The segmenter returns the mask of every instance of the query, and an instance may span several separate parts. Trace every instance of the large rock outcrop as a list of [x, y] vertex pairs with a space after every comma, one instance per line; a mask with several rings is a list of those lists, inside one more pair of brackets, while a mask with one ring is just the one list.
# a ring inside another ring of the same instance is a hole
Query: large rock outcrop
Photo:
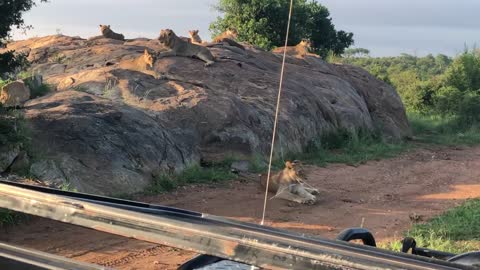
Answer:
[[[144, 187], [154, 173], [174, 167], [179, 169], [202, 158], [208, 160], [221, 158], [227, 155], [246, 155], [269, 152], [281, 61], [280, 56], [246, 45], [246, 53], [239, 53], [222, 46], [210, 48], [219, 61], [207, 69], [200, 60], [181, 57], [159, 58], [155, 64], [156, 71], [165, 75], [166, 79], [157, 79], [140, 71], [119, 68], [118, 62], [142, 55], [144, 48], [158, 51], [165, 50], [156, 40], [140, 39], [125, 42], [101, 38], [86, 40], [77, 37], [49, 36], [11, 43], [8, 48], [27, 53], [35, 73], [43, 75], [46, 82], [56, 86], [56, 93], [28, 102], [25, 111], [34, 132], [35, 143], [46, 152], [47, 161], [34, 167], [39, 175], [60, 174], [82, 190], [111, 193], [113, 185], [117, 191], [128, 191], [130, 187]], [[342, 128], [372, 130], [378, 127], [386, 138], [398, 140], [410, 136], [410, 131], [403, 106], [395, 90], [358, 67], [328, 64], [318, 58], [308, 57], [304, 59], [288, 58], [282, 97], [276, 153], [301, 152], [313, 140], [319, 138], [323, 133]]]
[[138, 192], [148, 185], [152, 176], [163, 171], [180, 170], [187, 165], [198, 161], [193, 142], [188, 136], [188, 131], [176, 134], [175, 130], [168, 129], [153, 116], [137, 109], [88, 94], [76, 91], [62, 91], [52, 95], [30, 101], [26, 105], [26, 116], [32, 128], [33, 147], [39, 158], [32, 164], [31, 171], [35, 176], [57, 186], [67, 184], [85, 192], [119, 194], [127, 192]]

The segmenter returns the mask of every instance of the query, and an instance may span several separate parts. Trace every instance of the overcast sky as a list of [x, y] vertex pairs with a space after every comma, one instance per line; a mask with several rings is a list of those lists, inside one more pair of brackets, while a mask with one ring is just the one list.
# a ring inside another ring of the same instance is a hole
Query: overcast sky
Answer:
[[[480, 21], [478, 14], [480, 10], [480, 0], [322, 0], [321, 3], [329, 8], [334, 23], [338, 29], [354, 32], [355, 46], [370, 49], [373, 55], [381, 56], [405, 53], [424, 55], [428, 53], [454, 55], [462, 51], [465, 43], [470, 46], [480, 42]], [[27, 37], [55, 34], [57, 30], [66, 35], [77, 35], [88, 37], [99, 34], [98, 24], [110, 24], [113, 30], [125, 34], [127, 38], [144, 37], [156, 38], [161, 28], [171, 28], [181, 35], [187, 35], [187, 30], [197, 28], [204, 39], [209, 39], [208, 24], [220, 15], [211, 8], [216, 0], [83, 0], [76, 1], [67, 0], [50, 0], [50, 3], [41, 3], [25, 15], [26, 23], [33, 25], [35, 29], [28, 31], [27, 36], [18, 32], [14, 34], [15, 39], [23, 39]]]

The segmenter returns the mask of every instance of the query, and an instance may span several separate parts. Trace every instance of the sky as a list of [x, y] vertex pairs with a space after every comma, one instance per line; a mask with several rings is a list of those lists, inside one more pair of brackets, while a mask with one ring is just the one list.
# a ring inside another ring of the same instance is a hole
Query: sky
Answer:
[[[429, 53], [436, 54], [441, 53], [453, 56], [463, 51], [465, 44], [470, 47], [480, 43], [480, 21], [477, 15], [480, 9], [480, 0], [320, 0], [319, 2], [329, 9], [336, 28], [354, 33], [355, 47], [368, 48], [373, 56], [393, 56], [405, 53], [421, 56]], [[187, 36], [189, 29], [199, 29], [201, 38], [209, 40], [210, 36], [208, 26], [220, 14], [212, 8], [217, 0], [52, 0], [48, 3], [41, 3], [24, 15], [25, 22], [35, 27], [24, 35], [19, 31], [14, 32], [14, 39], [24, 39], [28, 37], [50, 35], [59, 32], [66, 35], [88, 38], [99, 34], [98, 24], [110, 24], [114, 31], [125, 34], [126, 38], [146, 37], [156, 38], [161, 28], [170, 28], [180, 35]]]

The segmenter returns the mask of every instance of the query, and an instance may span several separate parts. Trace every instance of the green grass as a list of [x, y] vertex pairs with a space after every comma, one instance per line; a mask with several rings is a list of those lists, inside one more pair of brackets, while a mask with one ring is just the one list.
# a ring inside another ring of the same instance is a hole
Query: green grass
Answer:
[[[425, 224], [414, 225], [412, 229], [405, 234], [405, 236], [413, 237], [417, 242], [417, 246], [453, 253], [461, 253], [476, 250], [480, 250], [480, 199], [474, 199], [466, 202], [460, 206], [452, 209], [439, 216], [435, 217]], [[397, 251], [400, 250], [401, 245], [399, 241], [384, 243], [381, 247]]]
[[34, 74], [30, 72], [23, 71], [17, 75], [17, 79], [20, 79], [27, 83], [28, 86], [31, 92], [31, 99], [32, 99], [43, 96], [51, 92], [51, 86], [47, 84], [42, 83], [42, 84], [38, 86], [34, 86], [33, 84], [28, 81], [29, 78], [34, 77]]
[[429, 116], [425, 116], [417, 114], [409, 114], [409, 118], [412, 129], [418, 141], [423, 143], [450, 146], [458, 146], [462, 145], [471, 146], [480, 144], [480, 124], [467, 124], [460, 122], [457, 118], [453, 117], [446, 118], [435, 115]]
[[249, 161], [249, 171], [253, 173], [261, 173], [267, 170], [267, 165], [268, 165], [263, 156], [259, 154], [253, 154]]
[[31, 93], [31, 99], [33, 99], [39, 97], [44, 96], [50, 92], [51, 92], [51, 88], [50, 86], [46, 84], [43, 84], [37, 87], [30, 87]]
[[[51, 92], [51, 86], [47, 84], [41, 84], [40, 86], [34, 87], [30, 84], [27, 83], [28, 86], [30, 90], [31, 94], [30, 98], [32, 99], [43, 96]], [[26, 79], [33, 76], [33, 74], [29, 72], [22, 72], [18, 74], [17, 73], [16, 79], [26, 81]], [[15, 81], [11, 79], [5, 80], [0, 80], [0, 88], [9, 83], [13, 81]]]
[[379, 160], [385, 158], [390, 158], [394, 157], [408, 149], [408, 145], [403, 143], [397, 144], [393, 144], [381, 142], [364, 142], [360, 141], [360, 142], [350, 144], [337, 149], [318, 149], [318, 150], [300, 155], [297, 159], [310, 161], [314, 164], [322, 166], [329, 163], [344, 163], [350, 165], [354, 165], [363, 164], [370, 160]]
[[7, 84], [11, 82], [11, 80], [4, 80], [0, 79], [0, 88], [1, 88]]
[[25, 146], [29, 145], [30, 139], [30, 132], [22, 115], [19, 111], [15, 110], [8, 110], [0, 106], [0, 146], [4, 145], [14, 147], [12, 146], [19, 145]]
[[[304, 153], [287, 155], [287, 159], [292, 160], [296, 159], [305, 162], [321, 166], [324, 166], [329, 163], [343, 163], [351, 165], [355, 165], [362, 164], [370, 160], [376, 160], [394, 157], [411, 148], [408, 144], [403, 142], [391, 143], [384, 141], [379, 135], [369, 132], [360, 131], [358, 132], [353, 132], [345, 130], [328, 133], [317, 140], [311, 142]], [[273, 164], [277, 167], [283, 167], [283, 161], [278, 160]]]
[[168, 175], [161, 175], [156, 177], [153, 181], [152, 185], [146, 189], [146, 194], [156, 194], [171, 191], [175, 189], [180, 186], [191, 184], [198, 184], [217, 183], [222, 182], [234, 179], [238, 176], [230, 172], [229, 166], [225, 165], [220, 166], [218, 165], [206, 168], [198, 166], [198, 165], [187, 168], [178, 174]]
[[71, 183], [64, 183], [59, 186], [59, 189], [63, 191], [73, 192], [77, 192], [79, 191], [75, 188], [71, 186]]
[[16, 225], [28, 216], [24, 214], [16, 212], [6, 209], [0, 208], [0, 227], [4, 227], [9, 226]]

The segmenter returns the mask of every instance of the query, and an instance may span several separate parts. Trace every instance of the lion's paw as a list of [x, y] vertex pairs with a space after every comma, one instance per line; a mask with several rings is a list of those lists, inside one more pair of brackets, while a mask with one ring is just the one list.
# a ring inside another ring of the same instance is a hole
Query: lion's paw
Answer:
[[315, 196], [313, 196], [308, 198], [307, 198], [302, 201], [302, 204], [313, 205], [317, 202], [315, 201], [317, 201]]

